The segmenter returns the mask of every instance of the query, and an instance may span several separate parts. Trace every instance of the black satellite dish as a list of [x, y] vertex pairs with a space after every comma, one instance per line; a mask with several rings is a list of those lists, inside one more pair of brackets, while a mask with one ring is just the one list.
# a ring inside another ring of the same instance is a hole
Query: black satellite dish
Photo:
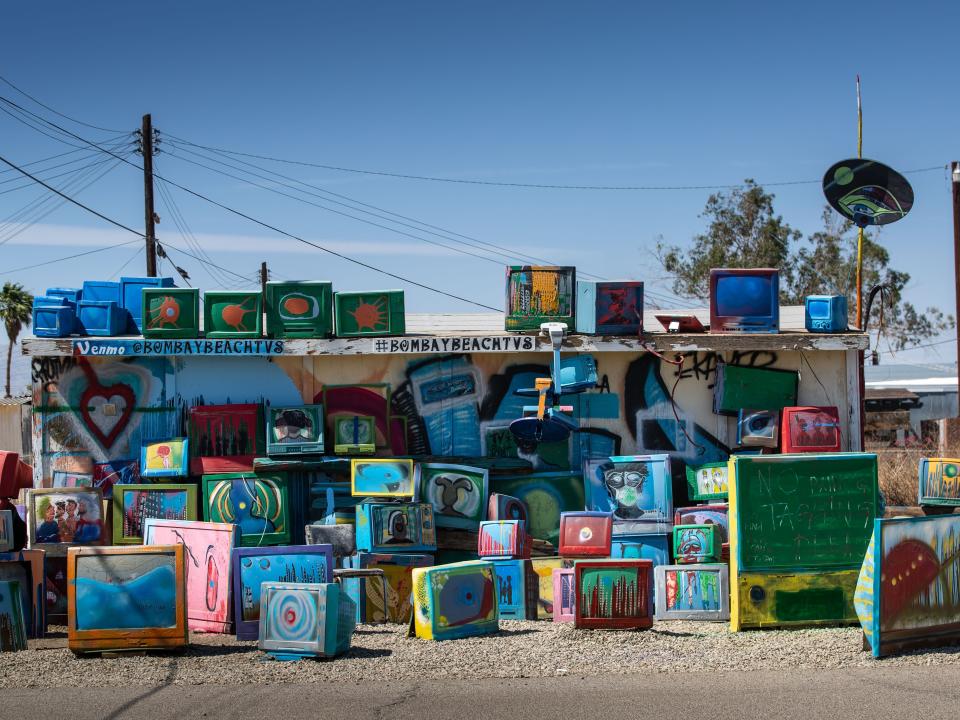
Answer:
[[867, 159], [855, 158], [841, 161], [830, 167], [825, 174], [823, 181], [823, 192], [829, 204], [842, 215], [850, 219], [859, 227], [888, 224], [903, 218], [910, 210], [914, 201], [914, 193], [909, 183], [900, 173], [881, 163]]

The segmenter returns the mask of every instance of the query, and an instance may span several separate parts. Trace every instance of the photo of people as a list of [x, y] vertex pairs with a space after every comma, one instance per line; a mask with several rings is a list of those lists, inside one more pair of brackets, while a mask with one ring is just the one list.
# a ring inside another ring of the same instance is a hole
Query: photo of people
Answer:
[[34, 492], [32, 510], [35, 527], [33, 534], [33, 542], [39, 544], [47, 543], [98, 544], [102, 541], [103, 529], [101, 503], [99, 494], [95, 492], [58, 493]]

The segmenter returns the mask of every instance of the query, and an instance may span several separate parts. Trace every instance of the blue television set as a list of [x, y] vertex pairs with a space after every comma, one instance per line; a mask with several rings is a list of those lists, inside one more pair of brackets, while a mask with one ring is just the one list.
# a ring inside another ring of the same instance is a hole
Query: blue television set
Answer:
[[847, 330], [848, 316], [847, 296], [839, 295], [810, 295], [805, 298], [805, 327], [808, 332], [842, 332]]
[[710, 331], [716, 333], [742, 332], [747, 333], [779, 333], [779, 273], [776, 268], [735, 269], [712, 269], [710, 275]]
[[120, 283], [111, 281], [96, 281], [88, 280], [83, 283], [81, 300], [90, 301], [114, 301], [119, 307], [122, 303], [122, 298], [120, 292]]
[[78, 306], [78, 318], [85, 334], [93, 336], [115, 336], [124, 334], [127, 329], [127, 312], [114, 301], [81, 300]]
[[72, 288], [52, 287], [47, 289], [44, 295], [47, 297], [63, 298], [64, 300], [68, 300], [75, 306], [82, 298], [82, 291], [78, 288]]
[[127, 331], [132, 334], [141, 334], [143, 309], [142, 300], [142, 289], [146, 287], [155, 288], [171, 288], [175, 286], [173, 277], [121, 277], [119, 294], [122, 307], [128, 311], [128, 326]]
[[41, 297], [35, 297], [32, 312], [33, 333], [37, 337], [59, 338], [69, 336], [74, 330], [77, 323], [76, 314], [73, 307], [66, 304], [57, 304], [60, 298]]

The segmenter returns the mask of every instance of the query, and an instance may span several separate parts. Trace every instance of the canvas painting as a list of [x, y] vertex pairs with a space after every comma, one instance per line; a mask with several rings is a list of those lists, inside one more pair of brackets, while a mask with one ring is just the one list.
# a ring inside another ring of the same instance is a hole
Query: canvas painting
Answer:
[[231, 553], [235, 545], [236, 527], [232, 524], [150, 518], [144, 521], [144, 545], [183, 545], [185, 549], [187, 614], [187, 620], [190, 631], [222, 633], [230, 631], [231, 619], [231, 609], [229, 600], [231, 573]]
[[184, 477], [188, 475], [188, 440], [180, 438], [145, 444], [142, 448], [140, 474], [144, 477]]
[[729, 619], [729, 570], [725, 564], [699, 564], [695, 565], [666, 565], [655, 567], [656, 593], [658, 601], [656, 620], [680, 619], [725, 621]]
[[25, 613], [26, 609], [21, 591], [20, 583], [16, 581], [0, 581], [0, 652], [26, 650], [27, 646]]
[[614, 513], [614, 534], [645, 532], [655, 532], [657, 525], [670, 524], [673, 513], [671, 468], [669, 455], [664, 454], [657, 455], [615, 456], [610, 458], [610, 463], [602, 468], [602, 473], [595, 472], [585, 477], [587, 506], [590, 510]]
[[241, 640], [257, 639], [261, 607], [261, 585], [266, 582], [311, 583], [326, 583], [332, 581], [333, 560], [330, 545], [301, 545], [272, 548], [235, 548], [232, 557], [232, 577], [237, 638]]
[[71, 544], [98, 545], [104, 542], [104, 528], [100, 491], [95, 489], [34, 489], [27, 492], [29, 547], [62, 546]]
[[476, 529], [485, 517], [488, 496], [489, 478], [487, 469], [460, 465], [440, 463], [421, 463], [420, 468], [420, 500], [431, 503], [434, 509], [434, 516], [438, 527]]
[[650, 575], [652, 571], [652, 562], [648, 560], [599, 560], [595, 561], [578, 561], [574, 566], [577, 596], [576, 601], [575, 626], [579, 628], [649, 628], [652, 624], [650, 586]]
[[363, 497], [400, 497], [413, 498], [416, 491], [413, 461], [408, 459], [387, 459], [372, 458], [368, 459], [351, 459], [351, 491], [354, 496]]
[[204, 476], [204, 520], [236, 524], [240, 532], [239, 545], [244, 546], [258, 546], [289, 543], [291, 536], [287, 478], [279, 473], [265, 474], [240, 473]]
[[104, 499], [111, 499], [114, 485], [133, 484], [140, 482], [139, 462], [135, 460], [119, 460], [94, 464], [93, 471], [93, 487], [101, 490]]
[[139, 484], [116, 487], [113, 499], [113, 522], [114, 530], [113, 543], [118, 544], [142, 544], [145, 520], [149, 518], [172, 520], [196, 520], [196, 486], [189, 484]]

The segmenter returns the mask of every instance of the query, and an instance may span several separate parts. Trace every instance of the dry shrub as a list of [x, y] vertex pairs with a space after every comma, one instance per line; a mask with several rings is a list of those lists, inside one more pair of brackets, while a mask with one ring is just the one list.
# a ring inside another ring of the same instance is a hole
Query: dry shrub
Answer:
[[887, 505], [913, 506], [917, 505], [918, 487], [918, 466], [920, 458], [935, 456], [937, 451], [923, 448], [870, 448], [869, 451], [878, 453], [879, 484]]

